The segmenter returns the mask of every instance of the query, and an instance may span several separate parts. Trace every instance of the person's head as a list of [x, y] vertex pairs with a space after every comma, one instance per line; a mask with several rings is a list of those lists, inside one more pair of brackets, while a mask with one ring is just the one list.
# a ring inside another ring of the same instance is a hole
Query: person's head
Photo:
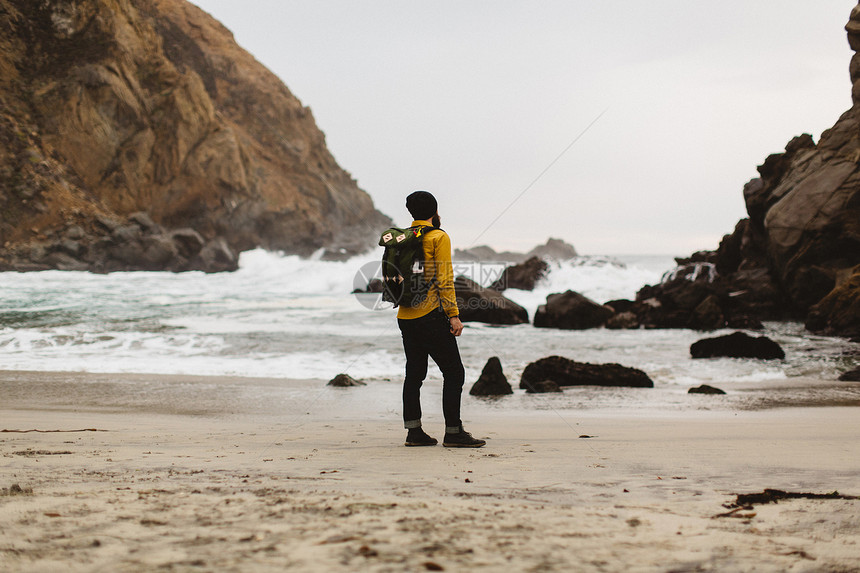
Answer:
[[415, 220], [429, 220], [437, 214], [438, 206], [435, 197], [430, 193], [426, 191], [415, 191], [406, 197], [406, 207]]

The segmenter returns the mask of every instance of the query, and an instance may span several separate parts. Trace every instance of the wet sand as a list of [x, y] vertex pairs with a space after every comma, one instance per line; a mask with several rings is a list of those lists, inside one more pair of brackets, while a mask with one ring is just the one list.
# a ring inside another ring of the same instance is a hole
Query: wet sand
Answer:
[[[506, 412], [495, 410], [465, 412], [467, 427], [489, 444], [483, 449], [405, 448], [397, 412], [382, 420], [343, 410], [331, 416], [316, 412], [279, 416], [165, 413], [132, 407], [101, 412], [89, 403], [40, 406], [39, 397], [0, 404], [0, 430], [0, 450], [0, 571], [283, 571], [476, 571], [860, 571], [860, 501], [847, 499], [797, 499], [739, 509], [731, 506], [737, 495], [772, 488], [795, 492], [860, 494], [860, 409], [812, 407], [736, 412]], [[440, 438], [441, 423], [429, 415], [428, 432]]]

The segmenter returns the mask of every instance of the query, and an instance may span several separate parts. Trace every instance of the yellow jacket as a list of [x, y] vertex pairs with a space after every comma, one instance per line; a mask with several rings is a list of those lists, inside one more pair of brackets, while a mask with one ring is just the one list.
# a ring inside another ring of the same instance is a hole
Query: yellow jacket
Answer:
[[[425, 279], [433, 283], [426, 298], [422, 303], [414, 307], [399, 306], [397, 319], [415, 319], [426, 315], [430, 312], [441, 306], [449, 318], [459, 315], [455, 292], [450, 238], [443, 230], [431, 230], [424, 235], [423, 246], [425, 259], [424, 274]], [[414, 220], [410, 226], [433, 226], [429, 220]]]

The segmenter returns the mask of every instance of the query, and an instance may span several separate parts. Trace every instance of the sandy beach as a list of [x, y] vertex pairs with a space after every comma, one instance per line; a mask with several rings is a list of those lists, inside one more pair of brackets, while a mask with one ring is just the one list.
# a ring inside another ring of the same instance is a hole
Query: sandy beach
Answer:
[[[749, 411], [626, 412], [580, 411], [507, 412], [471, 405], [464, 421], [474, 434], [489, 441], [483, 449], [405, 448], [398, 414], [365, 417], [361, 411], [309, 412], [278, 415], [165, 413], [149, 407], [99, 409], [90, 402], [45, 405], [37, 396], [4, 400], [0, 414], [0, 565], [2, 571], [400, 571], [860, 571], [860, 501], [851, 499], [794, 499], [737, 508], [736, 496], [773, 489], [797, 493], [860, 495], [860, 410], [846, 407], [811, 407]], [[19, 372], [16, 379], [38, 383], [57, 375]], [[425, 429], [440, 438], [441, 421], [427, 415]]]

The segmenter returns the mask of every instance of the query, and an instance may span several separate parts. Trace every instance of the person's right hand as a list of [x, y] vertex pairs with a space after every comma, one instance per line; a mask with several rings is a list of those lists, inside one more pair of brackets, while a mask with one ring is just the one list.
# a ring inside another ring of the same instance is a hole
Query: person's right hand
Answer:
[[454, 336], [459, 336], [463, 333], [464, 326], [458, 316], [454, 316], [449, 319], [450, 326], [450, 330]]

